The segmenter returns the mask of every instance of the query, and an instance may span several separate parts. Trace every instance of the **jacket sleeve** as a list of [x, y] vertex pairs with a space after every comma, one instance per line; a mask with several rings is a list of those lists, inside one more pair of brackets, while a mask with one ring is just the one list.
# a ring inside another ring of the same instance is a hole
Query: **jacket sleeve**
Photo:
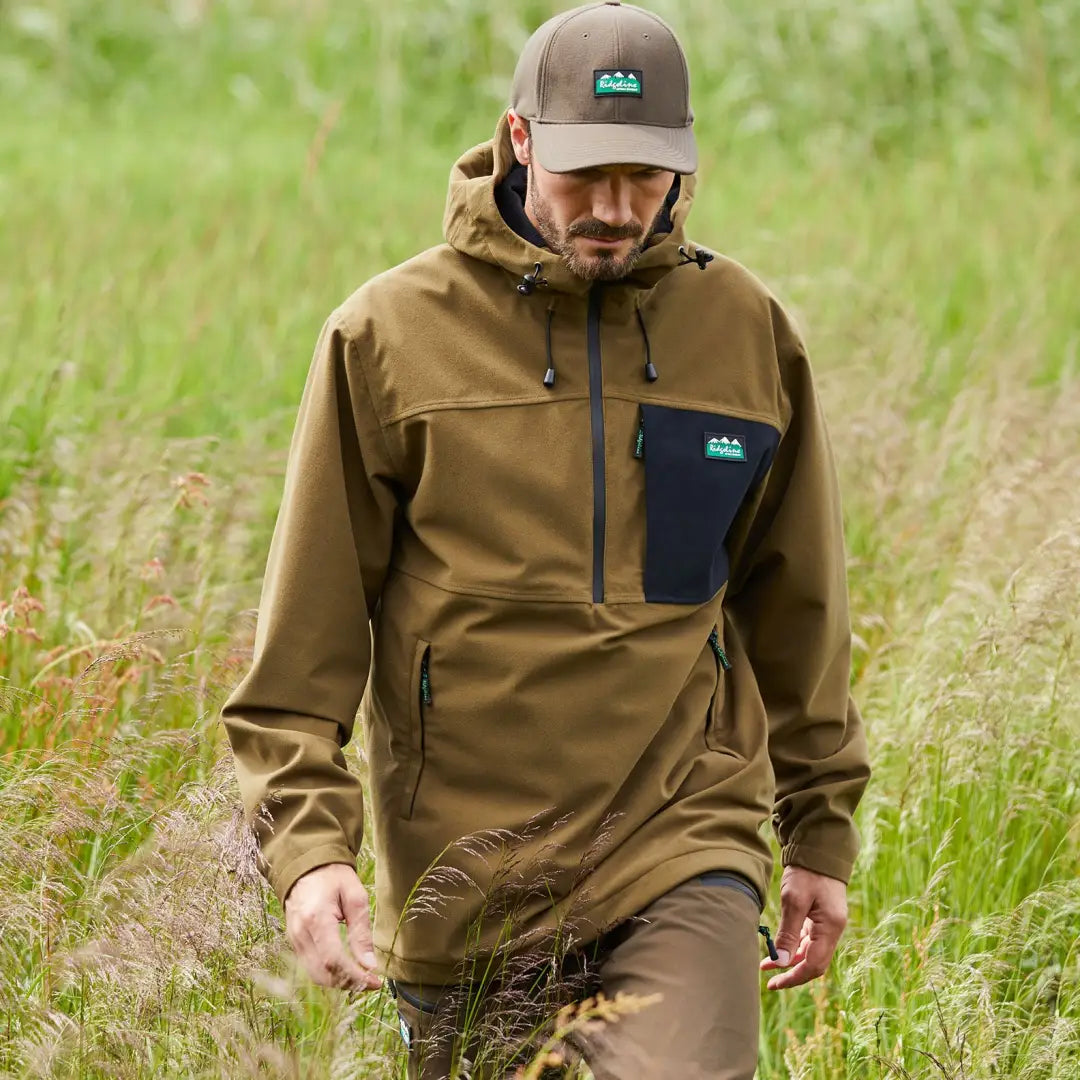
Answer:
[[773, 314], [781, 383], [781, 411], [786, 424], [750, 522], [725, 604], [752, 666], [768, 717], [769, 751], [776, 779], [773, 825], [780, 843], [782, 865], [795, 864], [848, 882], [860, 844], [852, 816], [871, 775], [862, 718], [850, 692], [851, 639], [841, 501], [833, 452], [807, 354], [799, 337], [774, 301]]
[[288, 454], [283, 495], [271, 540], [261, 593], [251, 667], [223, 705], [221, 717], [230, 742], [246, 817], [255, 829], [260, 855], [259, 867], [282, 904], [295, 879], [319, 865], [339, 862], [354, 865], [363, 836], [363, 801], [360, 780], [348, 770], [341, 750], [352, 734], [354, 719], [367, 682], [371, 656], [369, 617], [382, 586], [391, 547], [396, 505], [387, 448], [372, 405], [357, 349], [334, 314], [324, 325], [309, 369]]

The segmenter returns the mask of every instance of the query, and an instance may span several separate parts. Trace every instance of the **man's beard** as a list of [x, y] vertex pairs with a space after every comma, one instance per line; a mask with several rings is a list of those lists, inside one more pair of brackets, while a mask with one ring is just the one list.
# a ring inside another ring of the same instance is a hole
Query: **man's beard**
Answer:
[[[572, 224], [565, 232], [561, 232], [554, 220], [549, 203], [539, 194], [531, 163], [529, 163], [528, 196], [538, 231], [551, 249], [562, 257], [570, 270], [583, 279], [613, 281], [626, 276], [638, 261], [663, 218], [665, 207], [661, 207], [647, 233], [636, 220], [618, 227], [609, 226], [596, 219], [589, 219]], [[618, 257], [612, 252], [599, 251], [595, 256], [582, 256], [573, 242], [575, 236], [593, 237], [604, 239], [637, 239], [625, 256]]]

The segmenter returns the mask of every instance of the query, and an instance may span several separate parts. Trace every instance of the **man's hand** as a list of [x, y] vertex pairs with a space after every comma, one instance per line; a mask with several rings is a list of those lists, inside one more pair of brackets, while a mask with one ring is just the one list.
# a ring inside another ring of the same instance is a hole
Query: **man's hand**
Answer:
[[[291, 944], [313, 981], [320, 985], [365, 991], [379, 988], [381, 982], [375, 971], [377, 961], [372, 946], [368, 892], [353, 867], [340, 862], [317, 867], [298, 878], [285, 897], [286, 928]], [[344, 921], [347, 925], [347, 950], [340, 939], [339, 924]]]
[[843, 881], [798, 866], [790, 865], [784, 868], [781, 883], [781, 922], [775, 938], [778, 962], [767, 958], [761, 961], [760, 969], [764, 971], [795, 964], [790, 970], [772, 978], [767, 984], [767, 989], [776, 990], [800, 985], [820, 976], [827, 970], [839, 939], [847, 923], [846, 885]]

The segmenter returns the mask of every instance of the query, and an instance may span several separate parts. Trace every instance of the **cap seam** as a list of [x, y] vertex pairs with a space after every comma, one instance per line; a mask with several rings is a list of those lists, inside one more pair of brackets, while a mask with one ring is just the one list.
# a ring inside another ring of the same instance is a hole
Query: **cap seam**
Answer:
[[[622, 45], [620, 28], [618, 18], [613, 21], [615, 33], [615, 53], [617, 65], [615, 70], [619, 70], [623, 67]], [[615, 122], [620, 123], [624, 122], [623, 109], [623, 100], [616, 94], [615, 103]]]
[[690, 114], [691, 110], [690, 101], [690, 96], [689, 73], [686, 58], [680, 45], [677, 37], [672, 29], [660, 19], [656, 20], [662, 28], [667, 32], [676, 48], [676, 53], [679, 56], [684, 78], [685, 98], [687, 107], [686, 114], [686, 124], [690, 123]]
[[552, 31], [549, 37], [540, 62], [540, 80], [538, 110], [539, 117], [543, 117], [546, 110], [546, 104], [548, 61], [551, 52], [558, 36], [577, 12], [573, 11], [567, 13]]

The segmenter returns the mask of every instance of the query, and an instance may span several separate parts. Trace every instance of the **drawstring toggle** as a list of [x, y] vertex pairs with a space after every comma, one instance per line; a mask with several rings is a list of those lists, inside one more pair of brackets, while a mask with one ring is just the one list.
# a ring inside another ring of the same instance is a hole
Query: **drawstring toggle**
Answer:
[[524, 274], [521, 281], [517, 286], [517, 290], [523, 295], [528, 296], [538, 287], [547, 287], [548, 283], [547, 279], [539, 276], [542, 270], [542, 264], [537, 262], [531, 272]]
[[682, 257], [681, 265], [692, 263], [696, 263], [701, 270], [705, 270], [707, 264], [713, 260], [715, 256], [711, 253], [702, 248], [698, 247], [693, 256], [689, 254], [684, 246], [680, 246], [677, 251]]

